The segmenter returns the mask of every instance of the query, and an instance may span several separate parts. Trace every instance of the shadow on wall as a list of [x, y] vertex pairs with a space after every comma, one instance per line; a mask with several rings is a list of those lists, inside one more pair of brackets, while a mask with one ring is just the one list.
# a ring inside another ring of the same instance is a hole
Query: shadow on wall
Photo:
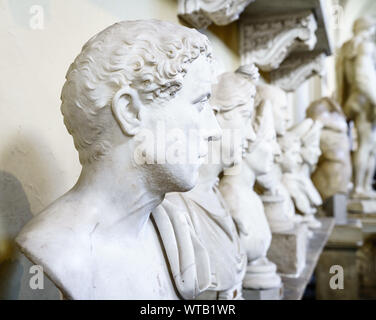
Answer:
[[29, 281], [32, 274], [28, 273], [32, 264], [18, 249], [13, 240], [21, 229], [32, 217], [28, 200], [20, 182], [13, 175], [0, 170], [0, 300], [13, 299], [60, 299], [59, 293], [55, 286], [46, 278], [44, 280], [44, 289], [31, 289], [29, 285]]
[[21, 184], [16, 177], [9, 173], [0, 170], [0, 300], [27, 299], [60, 299], [60, 294], [56, 287], [45, 276], [44, 283], [44, 289], [31, 289], [29, 285], [30, 278], [34, 275], [28, 272], [32, 264], [18, 249], [14, 243], [14, 239], [23, 226], [32, 218], [32, 214], [30, 210], [30, 205]]
[[6, 139], [12, 142], [2, 150], [0, 158], [0, 201], [0, 300], [27, 299], [60, 299], [60, 294], [58, 290], [50, 280], [44, 277], [44, 289], [31, 289], [29, 284], [31, 278], [34, 274], [30, 273], [31, 262], [21, 253], [15, 244], [14, 239], [25, 224], [32, 218], [34, 214], [42, 210], [46, 203], [53, 201], [57, 194], [64, 193], [58, 190], [60, 183], [56, 184], [58, 173], [56, 166], [56, 160], [46, 144], [34, 133], [28, 133], [22, 130], [12, 138]]
[[[71, 181], [68, 186], [66, 183], [67, 173], [60, 169], [57, 164], [59, 163], [50, 147], [50, 143], [44, 139], [43, 135], [33, 131], [21, 128], [16, 135], [7, 138], [8, 143], [0, 152], [0, 169], [13, 174], [20, 182], [29, 202], [31, 212], [34, 215], [40, 212], [49, 204], [68, 190], [73, 185], [75, 181]], [[49, 134], [48, 128], [43, 132], [44, 136]]]
[[34, 214], [42, 210], [48, 202], [52, 201], [56, 195], [60, 193], [56, 186], [56, 179], [57, 175], [56, 160], [51, 151], [39, 136], [32, 132], [28, 133], [21, 128], [15, 136], [7, 140], [12, 142], [2, 150], [0, 158], [0, 202], [0, 300], [12, 300], [17, 299], [32, 300], [49, 300], [60, 299], [60, 292], [48, 278], [44, 277], [44, 289], [31, 289], [29, 284], [31, 278], [34, 274], [30, 273], [31, 262], [21, 253], [15, 244], [14, 239], [25, 224], [32, 218]]
[[211, 32], [219, 38], [227, 47], [229, 49], [236, 55], [239, 56], [239, 52], [238, 33], [239, 33], [238, 26], [238, 22], [236, 21], [224, 26], [218, 26], [214, 24], [211, 24], [208, 29]]

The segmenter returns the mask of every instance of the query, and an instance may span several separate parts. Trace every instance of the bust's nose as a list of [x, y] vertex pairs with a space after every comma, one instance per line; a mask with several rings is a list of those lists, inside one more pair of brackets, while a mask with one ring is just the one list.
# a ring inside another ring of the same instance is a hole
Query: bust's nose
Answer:
[[222, 135], [222, 131], [220, 127], [213, 111], [212, 108], [206, 108], [205, 113], [206, 111], [205, 121], [203, 126], [204, 132], [204, 137], [203, 135], [204, 140], [211, 141], [216, 141], [221, 139]]

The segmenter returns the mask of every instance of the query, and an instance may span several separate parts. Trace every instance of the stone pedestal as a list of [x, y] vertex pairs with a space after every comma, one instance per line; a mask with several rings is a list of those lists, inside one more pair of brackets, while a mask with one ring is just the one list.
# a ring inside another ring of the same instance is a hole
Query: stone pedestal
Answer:
[[347, 209], [349, 212], [360, 213], [369, 214], [376, 213], [376, 200], [356, 199], [349, 199], [349, 201], [347, 205]]
[[253, 290], [267, 290], [275, 288], [279, 288], [281, 285], [281, 279], [277, 272], [277, 266], [265, 257], [262, 257], [254, 261], [248, 263], [246, 272], [245, 276], [243, 280], [243, 288]]
[[257, 290], [247, 289], [243, 288], [243, 298], [246, 300], [281, 300], [283, 296], [283, 285], [281, 285], [281, 286], [277, 288], [261, 290]]
[[335, 194], [335, 195], [329, 198], [324, 202], [323, 206], [326, 216], [334, 218], [336, 226], [337, 225], [345, 225], [347, 222], [347, 196], [344, 194]]
[[362, 224], [359, 219], [349, 219], [347, 223], [348, 224], [336, 225], [334, 228], [328, 242], [327, 246], [332, 248], [335, 247], [345, 247], [353, 248], [360, 247], [363, 243], [363, 239]]
[[268, 252], [268, 258], [277, 265], [277, 269], [279, 273], [285, 276], [298, 277], [304, 268], [305, 267], [307, 247], [307, 238], [308, 230], [306, 224], [295, 224], [294, 228], [289, 231], [277, 232], [273, 232], [272, 237], [272, 242]]
[[358, 219], [362, 222], [362, 227], [363, 237], [368, 237], [368, 236], [376, 234], [376, 214], [370, 214], [354, 213], [350, 213], [349, 211], [349, 218], [354, 219]]

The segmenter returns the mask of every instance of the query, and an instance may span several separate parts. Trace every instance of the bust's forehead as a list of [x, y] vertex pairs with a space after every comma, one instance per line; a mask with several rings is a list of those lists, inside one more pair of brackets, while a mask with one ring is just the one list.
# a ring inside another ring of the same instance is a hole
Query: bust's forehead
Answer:
[[206, 56], [202, 55], [194, 61], [191, 64], [187, 69], [187, 73], [185, 77], [186, 80], [192, 80], [194, 87], [201, 92], [203, 88], [210, 90], [212, 84], [215, 80], [213, 66], [210, 60]]

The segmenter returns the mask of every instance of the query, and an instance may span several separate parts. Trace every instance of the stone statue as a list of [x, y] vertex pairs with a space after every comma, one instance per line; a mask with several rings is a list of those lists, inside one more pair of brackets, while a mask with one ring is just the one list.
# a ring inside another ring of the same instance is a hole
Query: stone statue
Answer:
[[288, 190], [294, 202], [297, 212], [303, 214], [302, 222], [306, 222], [311, 229], [319, 228], [322, 224], [313, 216], [317, 211], [317, 207], [322, 205], [322, 200], [318, 192], [312, 182], [310, 176], [316, 165], [321, 154], [320, 145], [320, 137], [322, 125], [319, 121], [314, 121], [311, 119], [306, 119], [289, 129], [288, 133], [281, 139], [284, 140], [289, 136], [298, 139], [299, 143], [298, 150], [302, 157], [295, 157], [295, 162], [292, 156], [294, 149], [290, 141], [281, 141], [284, 146], [284, 159], [288, 158], [292, 160], [289, 166], [290, 170], [286, 170], [282, 179], [284, 184]]
[[[295, 212], [294, 205], [287, 190], [282, 181], [283, 173], [286, 169], [281, 162], [283, 160], [281, 152], [275, 155], [274, 165], [271, 171], [263, 175], [257, 176], [257, 184], [261, 189], [261, 197], [265, 207], [265, 213], [269, 223], [272, 232], [280, 232], [290, 230], [294, 227]], [[268, 101], [271, 103], [275, 129], [278, 139], [284, 136], [292, 122], [292, 113], [288, 104], [286, 93], [276, 86], [263, 84], [257, 86], [257, 92], [262, 101]], [[297, 156], [298, 152], [294, 152], [291, 156]], [[295, 144], [298, 145], [298, 140]]]
[[[182, 148], [171, 151], [176, 141], [169, 132], [178, 130], [185, 138], [190, 130], [191, 145], [205, 145], [208, 140], [218, 139], [220, 135], [215, 117], [208, 103], [212, 81], [211, 50], [207, 38], [195, 30], [170, 23], [154, 20], [139, 20], [115, 23], [89, 40], [68, 70], [61, 97], [64, 121], [75, 143], [82, 166], [82, 172], [75, 186], [30, 221], [20, 233], [16, 240], [22, 251], [36, 264], [43, 266], [45, 272], [68, 299], [179, 299], [160, 238], [165, 230], [158, 230], [149, 215], [161, 203], [166, 192], [183, 192], [192, 189], [197, 184], [200, 162], [205, 158], [206, 150], [197, 148], [190, 153], [193, 162], [172, 163], [168, 158], [169, 153], [183, 153]], [[191, 252], [181, 252], [183, 274], [198, 272], [195, 265], [184, 265], [184, 260]], [[165, 129], [167, 135], [161, 135], [161, 126]]]
[[255, 141], [249, 143], [243, 162], [241, 164], [241, 170], [240, 174], [234, 175], [227, 175], [222, 178], [220, 182], [220, 189], [231, 210], [232, 215], [237, 222], [240, 238], [245, 248], [248, 260], [247, 269], [243, 284], [243, 287], [251, 289], [266, 289], [277, 288], [281, 286], [281, 280], [276, 271], [276, 265], [268, 260], [266, 256], [269, 247], [271, 243], [271, 232], [265, 214], [263, 204], [259, 196], [253, 189], [257, 176], [268, 173], [273, 167], [275, 154], [279, 152], [273, 120], [272, 110], [269, 101], [263, 101], [258, 104], [255, 116], [252, 124], [257, 136]]
[[376, 54], [375, 39], [376, 23], [372, 17], [363, 17], [356, 20], [353, 27], [354, 37], [343, 45], [341, 49], [337, 67], [338, 77], [338, 85], [339, 103], [343, 108], [348, 120], [354, 121], [357, 137], [357, 147], [353, 155], [353, 177], [354, 189], [351, 197], [355, 199], [376, 199], [376, 194], [372, 189], [373, 176], [375, 171], [376, 137], [375, 115], [376, 105], [376, 65], [375, 54]]
[[348, 135], [348, 128], [345, 116], [339, 104], [333, 98], [325, 97], [311, 103], [306, 112], [308, 117], [314, 120], [319, 120], [323, 125], [322, 131], [320, 137], [320, 147], [322, 154], [315, 170], [311, 176], [312, 181], [320, 194], [323, 200], [325, 200], [337, 194], [347, 194], [351, 187], [351, 179], [352, 171], [350, 153], [350, 143]]
[[[177, 288], [182, 296], [187, 296], [186, 289], [192, 287], [197, 282], [199, 286], [194, 294], [200, 299], [242, 299], [242, 282], [244, 277], [247, 259], [245, 252], [240, 242], [236, 227], [229, 210], [218, 189], [218, 177], [221, 172], [240, 163], [249, 140], [254, 140], [254, 134], [250, 125], [254, 107], [255, 86], [252, 82], [251, 75], [247, 76], [239, 72], [227, 72], [219, 76], [217, 84], [213, 85], [211, 103], [222, 131], [222, 139], [217, 141], [211, 141], [207, 161], [200, 168], [199, 182], [195, 188], [188, 192], [167, 194], [164, 201], [152, 214], [159, 228], [170, 229], [170, 234], [163, 232], [162, 240], [165, 244], [167, 255], [170, 261], [176, 261], [170, 263], [173, 275], [179, 274], [178, 261], [182, 252], [191, 251], [191, 260], [184, 261], [186, 265], [197, 265], [197, 271], [206, 272], [201, 278], [209, 279], [209, 284], [200, 285], [200, 277], [194, 278], [185, 277], [185, 281], [180, 284], [177, 281]], [[230, 136], [239, 129], [239, 139], [233, 140]], [[173, 223], [178, 218], [181, 223]], [[184, 270], [184, 265], [179, 268]], [[200, 246], [194, 243], [199, 242]]]

